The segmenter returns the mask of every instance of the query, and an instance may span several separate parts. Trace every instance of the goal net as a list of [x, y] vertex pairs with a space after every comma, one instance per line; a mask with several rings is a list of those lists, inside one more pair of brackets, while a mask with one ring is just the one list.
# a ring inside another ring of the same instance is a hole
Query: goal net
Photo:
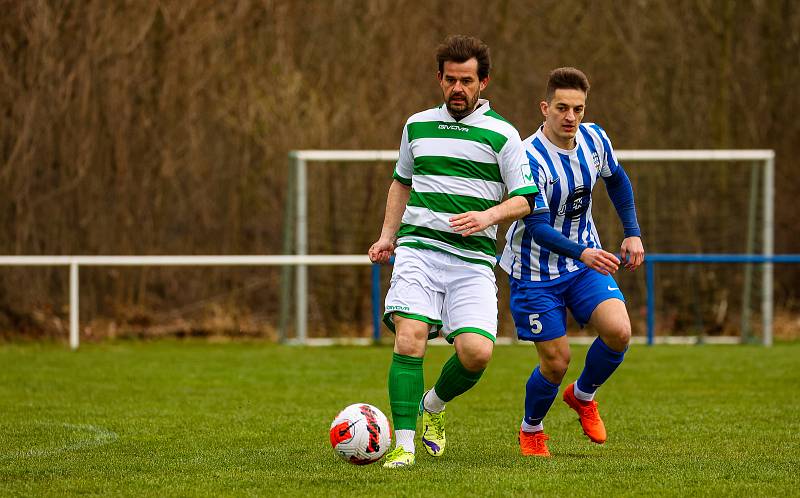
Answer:
[[[773, 182], [773, 151], [760, 150], [617, 150], [617, 154], [633, 185], [646, 254], [707, 254], [706, 261], [689, 263], [660, 263], [655, 267], [654, 308], [656, 337], [670, 337], [759, 339], [771, 325], [772, 264], [727, 264], [714, 261], [714, 254], [772, 254]], [[289, 186], [286, 209], [284, 250], [285, 254], [342, 255], [364, 254], [380, 233], [386, 197], [398, 151], [317, 151], [291, 151], [289, 159]], [[373, 329], [371, 275], [370, 265], [346, 265], [309, 267], [284, 268], [281, 327], [284, 337], [302, 340], [326, 338], [371, 338]], [[633, 273], [621, 271], [616, 275], [627, 300], [634, 336], [645, 337], [647, 324], [647, 283], [644, 269]], [[598, 183], [593, 196], [593, 214], [605, 249], [618, 253], [623, 231], [602, 182]], [[508, 286], [505, 274], [498, 269], [500, 338], [513, 338], [515, 334], [508, 310]], [[380, 305], [385, 294], [391, 269], [382, 269]], [[583, 333], [571, 322], [570, 337]], [[504, 227], [499, 231], [498, 250], [502, 250]], [[390, 336], [385, 328], [380, 334]]]

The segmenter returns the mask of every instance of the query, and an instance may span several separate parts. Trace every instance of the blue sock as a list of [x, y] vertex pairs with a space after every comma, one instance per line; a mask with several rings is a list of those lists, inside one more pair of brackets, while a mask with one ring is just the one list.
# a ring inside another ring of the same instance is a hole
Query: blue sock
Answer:
[[611, 349], [602, 341], [600, 337], [597, 337], [588, 350], [583, 371], [577, 381], [577, 386], [579, 390], [585, 393], [593, 393], [607, 380], [620, 364], [624, 358], [625, 351], [621, 352], [617, 352]]
[[531, 425], [537, 425], [541, 423], [556, 397], [560, 385], [551, 383], [542, 374], [538, 365], [533, 371], [526, 385], [525, 410], [525, 422]]

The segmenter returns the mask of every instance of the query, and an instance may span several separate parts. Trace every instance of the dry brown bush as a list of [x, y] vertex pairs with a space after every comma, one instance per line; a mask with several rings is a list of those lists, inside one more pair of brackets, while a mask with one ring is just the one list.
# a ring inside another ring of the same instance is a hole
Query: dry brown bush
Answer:
[[[477, 34], [490, 44], [495, 62], [489, 94], [495, 108], [527, 135], [540, 122], [535, 107], [549, 69], [570, 64], [584, 69], [593, 82], [589, 118], [604, 124], [619, 148], [772, 148], [777, 151], [776, 252], [800, 252], [796, 197], [800, 191], [793, 150], [800, 138], [800, 122], [793, 117], [800, 100], [800, 11], [793, 0], [641, 0], [626, 2], [492, 0], [468, 7], [443, 1], [281, 1], [145, 0], [132, 2], [5, 0], [0, 3], [0, 219], [3, 254], [279, 254], [281, 250], [288, 150], [395, 148], [406, 116], [438, 103], [433, 48], [448, 33]], [[256, 317], [246, 328], [268, 336], [276, 323], [279, 272], [273, 270], [95, 269], [83, 274], [82, 316], [104, 335], [109, 318], [135, 329], [137, 315], [161, 321], [188, 320], [196, 330], [211, 322], [202, 303], [225, 308], [227, 315]], [[354, 170], [344, 166], [313, 169], [311, 253], [363, 253], [379, 230], [390, 166]], [[0, 329], [35, 334], [63, 334], [66, 275], [62, 269], [5, 269], [0, 291]], [[314, 273], [311, 309], [317, 334], [364, 333], [369, 326], [368, 272], [334, 269]], [[728, 240], [708, 242], [707, 231], [679, 233], [659, 217], [660, 210], [640, 197], [641, 217], [649, 251], [728, 249], [742, 251]], [[779, 308], [796, 312], [798, 270], [787, 266], [778, 273], [777, 300]], [[709, 324], [730, 281], [701, 271], [701, 290], [712, 298], [699, 312]], [[658, 290], [687, 317], [693, 304], [666, 279]], [[642, 278], [625, 284], [635, 300], [642, 300]], [[696, 210], [710, 209], [700, 199], [683, 199]], [[617, 239], [611, 221], [603, 231], [604, 240]], [[656, 178], [651, 187], [681, 189]], [[733, 224], [740, 211], [734, 203], [727, 208]], [[730, 181], [722, 172], [718, 184], [723, 192]], [[726, 317], [721, 329], [737, 322]], [[179, 319], [170, 310], [187, 310]]]

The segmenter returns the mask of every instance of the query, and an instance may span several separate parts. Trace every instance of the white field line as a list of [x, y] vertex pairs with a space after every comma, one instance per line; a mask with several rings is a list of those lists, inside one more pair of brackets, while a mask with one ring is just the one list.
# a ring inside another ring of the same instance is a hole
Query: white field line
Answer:
[[33, 425], [44, 426], [50, 426], [64, 429], [76, 432], [84, 432], [87, 436], [71, 443], [58, 446], [34, 448], [27, 450], [0, 455], [0, 460], [24, 458], [29, 457], [42, 457], [49, 456], [71, 451], [83, 450], [108, 444], [115, 442], [118, 438], [117, 433], [101, 427], [85, 424], [54, 423], [46, 422], [37, 422]]

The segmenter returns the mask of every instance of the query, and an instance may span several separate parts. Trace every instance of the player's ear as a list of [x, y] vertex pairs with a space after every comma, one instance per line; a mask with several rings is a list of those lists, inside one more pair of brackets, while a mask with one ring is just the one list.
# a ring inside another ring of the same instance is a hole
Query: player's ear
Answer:
[[437, 79], [440, 83], [442, 81], [443, 75], [441, 71], [437, 71]]
[[487, 77], [479, 81], [480, 91], [486, 90], [485, 89], [488, 85], [490, 79], [488, 75]]
[[546, 117], [547, 115], [548, 107], [549, 107], [547, 102], [545, 101], [541, 101], [539, 105], [540, 105], [540, 109], [543, 116]]

